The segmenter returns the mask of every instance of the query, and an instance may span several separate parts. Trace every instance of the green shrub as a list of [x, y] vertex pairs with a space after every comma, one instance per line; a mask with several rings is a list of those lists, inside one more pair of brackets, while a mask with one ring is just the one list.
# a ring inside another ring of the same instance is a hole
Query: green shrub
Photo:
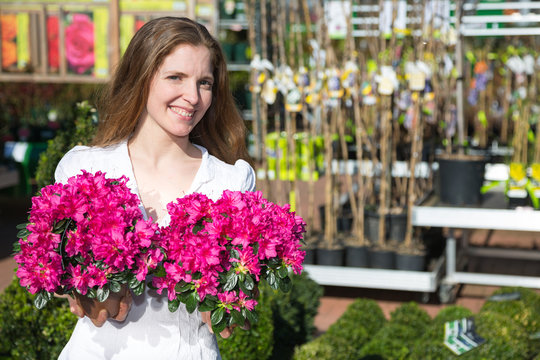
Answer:
[[395, 323], [403, 325], [409, 327], [409, 332], [413, 338], [417, 338], [424, 333], [426, 327], [430, 324], [432, 320], [428, 313], [423, 309], [415, 302], [410, 302], [400, 305], [396, 310], [391, 313], [390, 319], [390, 323]]
[[295, 348], [293, 359], [296, 360], [311, 360], [316, 359], [318, 360], [333, 359], [333, 355], [335, 348], [329, 343], [320, 337], [316, 339], [305, 344], [300, 347]]
[[518, 287], [504, 287], [495, 291], [492, 295], [506, 294], [516, 292], [520, 294], [520, 300], [498, 301], [487, 301], [483, 306], [481, 311], [488, 311], [497, 312], [509, 316], [524, 327], [527, 332], [534, 333], [540, 331], [540, 296], [534, 290]]
[[224, 339], [217, 335], [219, 349], [223, 360], [245, 359], [262, 360], [269, 359], [274, 344], [273, 335], [274, 328], [272, 316], [271, 299], [273, 295], [273, 290], [265, 286], [261, 286], [259, 299], [258, 300], [259, 304], [257, 308], [258, 322], [252, 325], [250, 330], [246, 330], [236, 329], [231, 337]]
[[381, 328], [365, 346], [361, 348], [359, 359], [377, 359], [400, 360], [406, 359], [410, 352], [409, 345], [412, 340], [411, 328], [399, 323], [388, 323]]
[[18, 279], [15, 278], [9, 286], [0, 295], [0, 356], [13, 359], [52, 359], [57, 357], [68, 340], [76, 323], [77, 319], [69, 310], [68, 301], [64, 299], [54, 298], [41, 310], [37, 310], [33, 305], [34, 297], [25, 289], [19, 285]]
[[293, 354], [295, 346], [301, 345], [311, 340], [316, 330], [314, 323], [315, 316], [317, 315], [320, 303], [320, 299], [323, 294], [323, 287], [310, 278], [308, 274], [304, 272], [300, 275], [294, 275], [291, 277], [292, 283], [291, 291], [284, 293], [273, 292], [274, 296], [271, 297], [271, 302], [274, 326], [274, 341], [276, 345], [273, 349], [272, 355], [270, 359], [277, 360], [290, 359]]
[[475, 320], [476, 332], [481, 336], [486, 339], [486, 342], [475, 349], [460, 356], [459, 359], [468, 359], [475, 360], [486, 359], [509, 360], [529, 359], [529, 348], [528, 335], [521, 325], [517, 323], [510, 317], [499, 313], [487, 311], [483, 311], [474, 316]]
[[[310, 342], [296, 349], [294, 355], [294, 360], [307, 359], [316, 350], [319, 355], [312, 358], [320, 360], [337, 360], [358, 359], [362, 346], [368, 342], [377, 331], [385, 324], [386, 320], [382, 311], [378, 304], [374, 300], [368, 299], [356, 299], [346, 310], [342, 316], [322, 335], [314, 341], [322, 343], [314, 345]], [[333, 350], [327, 355], [326, 351], [329, 347]]]
[[66, 128], [58, 132], [54, 139], [48, 140], [47, 148], [40, 156], [36, 172], [36, 180], [38, 189], [50, 184], [54, 183], [54, 173], [58, 163], [66, 152], [76, 145], [83, 145], [88, 144], [94, 135], [97, 122], [97, 114], [95, 110], [86, 100], [76, 105], [75, 118], [73, 121], [66, 121]]
[[374, 358], [398, 360], [401, 359], [406, 359], [411, 351], [412, 345], [424, 332], [427, 327], [432, 321], [428, 313], [414, 302], [409, 302], [403, 304], [391, 313], [390, 321], [376, 333], [374, 337], [361, 349], [360, 356], [366, 359], [376, 359]]
[[[434, 318], [432, 324], [443, 324], [449, 321], [452, 321], [472, 316], [474, 314], [471, 310], [460, 305], [450, 305], [440, 310], [438, 314]], [[444, 334], [444, 327], [443, 332]]]
[[444, 325], [447, 321], [451, 321], [469, 317], [473, 315], [472, 311], [460, 305], [451, 305], [446, 307], [439, 312], [428, 326], [424, 329], [424, 333], [412, 344], [412, 348], [409, 359], [414, 360], [441, 360], [452, 359], [454, 356], [452, 352], [444, 345]]

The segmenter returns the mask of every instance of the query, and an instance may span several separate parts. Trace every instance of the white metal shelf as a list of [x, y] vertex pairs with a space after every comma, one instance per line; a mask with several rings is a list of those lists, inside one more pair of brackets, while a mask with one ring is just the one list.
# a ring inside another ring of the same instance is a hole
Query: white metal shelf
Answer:
[[410, 271], [366, 268], [339, 266], [304, 265], [305, 270], [313, 280], [322, 285], [367, 288], [396, 290], [426, 292], [434, 292], [437, 290], [442, 266], [442, 257], [432, 271]]
[[[445, 275], [441, 282], [441, 299], [451, 299], [450, 293], [455, 285], [462, 284], [468, 284], [498, 286], [519, 286], [540, 289], [540, 277], [532, 276], [498, 274], [457, 271], [458, 255], [456, 240], [453, 234], [453, 229], [481, 229], [540, 232], [540, 211], [529, 209], [505, 209], [496, 205], [505, 205], [504, 193], [498, 192], [485, 194], [483, 207], [456, 207], [438, 206], [436, 201], [432, 201], [432, 205], [428, 206], [420, 205], [413, 208], [412, 220], [414, 226], [443, 227], [449, 228], [449, 234], [446, 240], [445, 261], [446, 259]], [[496, 257], [498, 252], [506, 257], [514, 250], [510, 249], [503, 249], [491, 248], [487, 249], [477, 248], [469, 253], [464, 248], [463, 255], [472, 254]], [[539, 252], [531, 250], [530, 256], [523, 257], [523, 260], [539, 257]], [[523, 250], [516, 250], [518, 254], [523, 254]]]

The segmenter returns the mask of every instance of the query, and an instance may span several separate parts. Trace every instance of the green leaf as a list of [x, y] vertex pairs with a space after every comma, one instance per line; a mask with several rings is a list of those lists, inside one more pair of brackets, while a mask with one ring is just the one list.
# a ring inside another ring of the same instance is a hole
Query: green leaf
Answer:
[[17, 234], [17, 238], [22, 239], [26, 239], [27, 237], [30, 233], [30, 230], [29, 232], [26, 228], [24, 229], [19, 230]]
[[225, 313], [225, 309], [222, 307], [218, 307], [218, 308], [211, 312], [211, 320], [212, 324], [217, 326], [223, 319]]
[[289, 273], [288, 268], [285, 266], [281, 266], [277, 268], [277, 273], [280, 278], [283, 279], [287, 277], [288, 277]]
[[288, 292], [290, 291], [292, 287], [292, 283], [290, 278], [289, 277], [285, 277], [287, 278], [281, 279], [279, 286], [280, 289], [284, 292]]
[[186, 283], [182, 281], [183, 282], [178, 283], [175, 287], [175, 291], [181, 293], [186, 292], [192, 289], [192, 284], [188, 283]]
[[237, 324], [241, 326], [244, 326], [245, 322], [245, 319], [240, 312], [236, 310], [232, 310], [230, 314], [231, 314], [231, 318], [229, 321], [229, 325]]
[[129, 281], [128, 279], [128, 284], [129, 288], [136, 288], [139, 284], [140, 283], [135, 276], [130, 276]]
[[231, 272], [227, 278], [227, 282], [225, 284], [223, 288], [225, 291], [229, 291], [233, 290], [236, 286], [238, 282], [238, 277], [236, 273], [235, 272]]
[[187, 299], [186, 304], [186, 309], [190, 314], [194, 312], [194, 311], [197, 307], [198, 303], [198, 295], [196, 291], [193, 291]]
[[34, 300], [34, 304], [37, 309], [42, 309], [51, 298], [50, 294], [48, 292], [44, 291], [40, 291]]
[[104, 286], [106, 287], [99, 288], [97, 289], [96, 294], [97, 300], [100, 302], [104, 302], [108, 297], [110, 292], [108, 287]]
[[89, 298], [96, 298], [97, 294], [96, 295], [96, 290], [92, 288], [88, 289], [88, 291], [86, 295]]
[[275, 277], [275, 281], [271, 286], [272, 289], [277, 290], [280, 288], [282, 281], [283, 280], [278, 277]]
[[204, 301], [199, 305], [199, 311], [202, 312], [211, 311], [215, 309], [216, 307], [217, 302], [209, 296], [206, 296]]
[[115, 280], [111, 280], [109, 283], [109, 287], [112, 292], [117, 293], [121, 290], [122, 286], [119, 282]]
[[178, 308], [180, 304], [180, 300], [179, 299], [175, 299], [173, 300], [169, 300], [168, 305], [169, 311], [171, 312], [175, 312]]
[[214, 333], [220, 335], [227, 325], [227, 319], [222, 319], [222, 321], [216, 324], [213, 324], [212, 327]]
[[244, 284], [244, 285], [246, 288], [246, 289], [250, 290], [250, 291], [254, 289], [255, 285], [255, 283], [251, 275], [248, 274], [245, 279]]
[[164, 277], [166, 276], [166, 272], [163, 266], [164, 265], [158, 265], [152, 272], [153, 275], [157, 277]]
[[137, 286], [131, 288], [134, 294], [134, 295], [138, 296], [142, 294], [144, 292], [145, 286], [145, 282], [138, 282]]
[[21, 223], [17, 225], [16, 224], [16, 229], [20, 230], [25, 229], [26, 229], [29, 224], [30, 223]]
[[243, 316], [253, 325], [254, 324], [258, 321], [258, 316], [255, 310], [250, 311], [250, 310], [244, 308], [242, 311]]
[[269, 271], [267, 275], [266, 279], [269, 285], [273, 288], [274, 288], [276, 281], [276, 277], [273, 271]]

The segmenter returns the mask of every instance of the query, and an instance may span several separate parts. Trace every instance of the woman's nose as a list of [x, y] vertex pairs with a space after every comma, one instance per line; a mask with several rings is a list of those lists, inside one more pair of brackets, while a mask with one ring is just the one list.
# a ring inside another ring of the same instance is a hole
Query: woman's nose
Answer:
[[189, 82], [184, 88], [184, 93], [183, 95], [185, 100], [189, 102], [190, 104], [195, 105], [198, 103], [199, 99], [199, 88], [197, 83], [195, 83]]

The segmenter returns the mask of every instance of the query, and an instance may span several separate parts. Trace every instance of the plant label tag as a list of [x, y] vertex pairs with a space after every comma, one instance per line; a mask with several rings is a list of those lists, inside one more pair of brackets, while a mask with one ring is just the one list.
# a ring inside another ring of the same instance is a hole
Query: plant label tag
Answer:
[[445, 324], [445, 332], [444, 343], [451, 351], [457, 355], [460, 355], [473, 349], [485, 342], [485, 339], [480, 336], [475, 332], [474, 325], [474, 318], [463, 318], [463, 319], [447, 322]]

